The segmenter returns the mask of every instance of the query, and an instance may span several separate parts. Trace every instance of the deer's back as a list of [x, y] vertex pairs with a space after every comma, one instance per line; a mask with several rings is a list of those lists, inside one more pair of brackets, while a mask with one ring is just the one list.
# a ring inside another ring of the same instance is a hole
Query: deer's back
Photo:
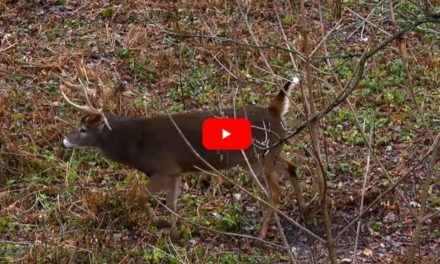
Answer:
[[[151, 176], [157, 173], [167, 172], [171, 173], [188, 172], [196, 171], [198, 167], [209, 170], [205, 163], [198, 158], [184, 140], [168, 116], [158, 116], [149, 118], [137, 119], [132, 118], [110, 117], [109, 121], [113, 129], [109, 140], [113, 143], [111, 147], [100, 147], [109, 156], [146, 173]], [[172, 115], [173, 119], [187, 139], [200, 156], [217, 169], [223, 169], [246, 164], [241, 151], [220, 151], [206, 150], [202, 144], [202, 125], [205, 119], [211, 117], [221, 117], [217, 112], [192, 112], [190, 113], [176, 114]], [[258, 106], [249, 106], [243, 109], [238, 109], [235, 115], [233, 109], [224, 109], [224, 117], [247, 117], [253, 126], [252, 131], [254, 144], [272, 144], [285, 134], [281, 118], [271, 114], [266, 107]], [[250, 162], [256, 162], [256, 152], [263, 157], [265, 162], [272, 162], [280, 152], [280, 146], [265, 153], [252, 147], [245, 151]]]

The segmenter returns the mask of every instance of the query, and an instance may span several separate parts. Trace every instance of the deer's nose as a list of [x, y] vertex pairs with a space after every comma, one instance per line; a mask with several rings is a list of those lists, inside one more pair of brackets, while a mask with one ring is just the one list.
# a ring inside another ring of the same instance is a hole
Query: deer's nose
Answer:
[[69, 142], [67, 138], [64, 138], [62, 142], [64, 147], [69, 148], [71, 148], [75, 146]]

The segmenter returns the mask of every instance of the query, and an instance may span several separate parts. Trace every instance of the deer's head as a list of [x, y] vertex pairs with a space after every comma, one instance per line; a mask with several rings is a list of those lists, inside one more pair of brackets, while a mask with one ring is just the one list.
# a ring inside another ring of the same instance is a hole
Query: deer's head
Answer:
[[81, 120], [80, 125], [75, 129], [68, 134], [68, 136], [63, 139], [63, 146], [67, 148], [75, 148], [86, 147], [90, 146], [93, 147], [97, 146], [98, 142], [99, 142], [100, 136], [104, 131], [110, 129], [106, 125], [105, 121], [101, 120], [103, 119], [98, 116], [90, 115], [85, 115]]
[[81, 121], [80, 125], [74, 130], [65, 138], [63, 139], [63, 143], [64, 147], [71, 148], [75, 148], [91, 146], [97, 146], [100, 136], [103, 132], [107, 130], [111, 130], [110, 125], [102, 109], [96, 109], [91, 103], [86, 89], [84, 86], [84, 91], [86, 99], [86, 105], [79, 105], [71, 101], [63, 91], [61, 91], [63, 96], [67, 102], [85, 114]]

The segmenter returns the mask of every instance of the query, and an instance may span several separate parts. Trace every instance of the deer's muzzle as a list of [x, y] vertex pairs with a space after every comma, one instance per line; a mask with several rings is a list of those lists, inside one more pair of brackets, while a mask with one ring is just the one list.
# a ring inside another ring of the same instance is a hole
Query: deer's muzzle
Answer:
[[71, 148], [75, 147], [75, 145], [70, 143], [68, 139], [66, 138], [64, 138], [63, 141], [63, 146], [67, 148]]

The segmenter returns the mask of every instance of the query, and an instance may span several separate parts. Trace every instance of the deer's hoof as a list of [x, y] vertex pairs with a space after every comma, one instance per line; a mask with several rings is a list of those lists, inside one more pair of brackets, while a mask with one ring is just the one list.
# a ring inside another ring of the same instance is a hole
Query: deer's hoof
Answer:
[[179, 241], [181, 236], [179, 228], [176, 226], [175, 226], [170, 229], [170, 238], [173, 242], [177, 242]]
[[158, 218], [154, 219], [152, 223], [153, 223], [153, 225], [159, 228], [167, 228], [171, 226], [170, 222], [163, 218]]

